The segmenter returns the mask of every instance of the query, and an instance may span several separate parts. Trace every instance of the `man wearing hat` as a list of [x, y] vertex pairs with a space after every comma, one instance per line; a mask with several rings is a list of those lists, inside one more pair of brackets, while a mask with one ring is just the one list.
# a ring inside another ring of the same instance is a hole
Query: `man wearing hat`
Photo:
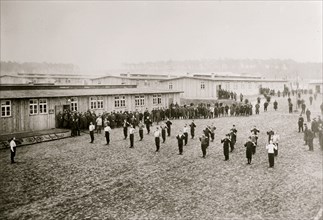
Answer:
[[201, 134], [203, 135], [199, 138], [201, 142], [201, 148], [203, 156], [201, 157], [205, 158], [206, 154], [206, 150], [208, 145], [208, 138], [204, 135], [206, 134]]
[[302, 116], [302, 113], [299, 117], [298, 122], [298, 129], [300, 133], [302, 131], [303, 133], [303, 131], [304, 118]]
[[185, 135], [180, 131], [178, 135], [177, 134], [176, 138], [178, 141], [179, 156], [180, 155], [184, 154], [183, 153], [183, 143], [185, 139]]

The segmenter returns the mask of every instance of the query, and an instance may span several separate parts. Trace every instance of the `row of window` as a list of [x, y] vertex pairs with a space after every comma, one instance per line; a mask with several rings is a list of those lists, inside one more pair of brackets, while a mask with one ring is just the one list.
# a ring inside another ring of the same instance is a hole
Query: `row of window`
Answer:
[[[29, 102], [29, 115], [43, 114], [47, 114], [48, 112], [48, 106], [47, 99], [30, 99]], [[98, 109], [103, 109], [104, 107], [103, 97], [101, 96], [96, 97], [94, 96], [95, 97], [90, 97], [90, 106], [89, 106], [91, 110]], [[10, 117], [11, 115], [11, 101], [9, 100], [1, 100], [1, 117]], [[117, 108], [121, 108], [126, 107], [126, 96], [117, 96], [115, 97], [114, 98], [114, 107]], [[145, 104], [145, 96], [143, 95], [136, 95], [135, 98], [135, 106], [137, 107], [144, 106]], [[70, 105], [71, 111], [78, 111], [78, 101], [77, 97], [74, 97], [70, 99]], [[162, 103], [162, 98], [161, 94], [155, 94], [157, 95], [153, 95], [153, 105], [158, 105]]]
[[[245, 83], [241, 83], [241, 89], [246, 89], [244, 88], [252, 89], [252, 83], [250, 82], [248, 82], [246, 86]], [[204, 81], [200, 82], [200, 88], [201, 90], [205, 90], [206, 86]], [[230, 85], [232, 84], [228, 83], [225, 83], [225, 88], [226, 90], [230, 90]], [[171, 82], [170, 81], [168, 86], [170, 91], [171, 90], [173, 89], [173, 83]], [[238, 89], [238, 83], [233, 83], [232, 86], [233, 84], [233, 89]], [[259, 85], [256, 83], [254, 83], [254, 87], [257, 88], [259, 88]]]

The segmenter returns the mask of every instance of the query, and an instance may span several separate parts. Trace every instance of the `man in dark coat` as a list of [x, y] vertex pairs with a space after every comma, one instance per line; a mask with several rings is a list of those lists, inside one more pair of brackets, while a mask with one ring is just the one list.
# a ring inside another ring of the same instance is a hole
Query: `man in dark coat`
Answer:
[[230, 129], [231, 142], [230, 149], [231, 147], [231, 152], [233, 152], [235, 143], [236, 143], [237, 131], [236, 127], [235, 126], [234, 124], [231, 130]]
[[150, 116], [148, 116], [145, 121], [146, 128], [147, 130], [147, 134], [151, 133], [150, 132], [150, 127], [152, 124], [152, 122], [150, 118], [148, 117]]
[[201, 148], [203, 156], [201, 157], [205, 158], [206, 154], [206, 150], [208, 145], [208, 140], [206, 139], [208, 139], [203, 133], [202, 136], [199, 138], [201, 142]]
[[226, 137], [221, 140], [221, 143], [223, 143], [223, 152], [225, 157], [225, 161], [229, 160], [229, 150], [231, 142], [229, 138], [230, 136], [230, 134], [226, 134]]
[[167, 128], [167, 133], [169, 137], [171, 134], [171, 127], [172, 123], [169, 119], [168, 117], [166, 122]]
[[246, 142], [244, 146], [246, 147], [246, 157], [248, 161], [248, 164], [251, 164], [253, 151], [255, 147], [255, 143], [251, 141], [251, 137], [249, 137], [247, 142]]
[[278, 102], [275, 100], [273, 104], [274, 106], [274, 110], [276, 111], [278, 107]]
[[181, 131], [180, 131], [178, 135], [177, 134], [176, 138], [178, 141], [179, 156], [180, 155], [184, 154], [183, 153], [183, 146], [185, 138], [185, 137]]
[[129, 121], [128, 123], [126, 119], [124, 119], [123, 124], [123, 129], [124, 139], [126, 139], [128, 135], [128, 126], [130, 125]]
[[160, 125], [161, 129], [161, 133], [163, 141], [162, 143], [164, 143], [166, 139], [166, 129], [167, 127], [165, 123], [162, 123], [161, 127]]
[[297, 132], [302, 132], [300, 131], [304, 132], [303, 131], [304, 117], [303, 119], [302, 115], [300, 115], [298, 121], [298, 129], [299, 131]]
[[192, 122], [189, 126], [190, 126], [190, 128], [191, 138], [194, 139], [195, 133], [195, 128], [196, 126], [193, 119]]
[[307, 143], [309, 147], [309, 151], [314, 151], [313, 147], [314, 133], [309, 129], [308, 128], [307, 135]]
[[310, 122], [311, 118], [310, 120], [311, 116], [310, 118], [311, 114], [311, 111], [308, 109], [307, 108], [305, 115], [306, 113], [307, 121], [308, 122]]
[[208, 148], [209, 145], [211, 132], [208, 127], [208, 125], [203, 131], [205, 136], [207, 137], [207, 143], [208, 141], [207, 146]]
[[271, 139], [272, 141], [272, 137], [274, 134], [274, 132], [272, 128], [267, 132], [268, 138], [268, 142], [269, 144]]

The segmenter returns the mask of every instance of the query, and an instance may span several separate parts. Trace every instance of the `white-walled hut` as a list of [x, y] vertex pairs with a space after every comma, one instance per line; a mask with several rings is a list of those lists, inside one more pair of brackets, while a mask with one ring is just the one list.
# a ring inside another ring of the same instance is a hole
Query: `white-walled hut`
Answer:
[[173, 91], [156, 89], [139, 89], [134, 86], [116, 85], [114, 86], [0, 86], [0, 97], [1, 104], [0, 131], [2, 134], [7, 133], [31, 131], [41, 130], [55, 128], [55, 116], [61, 111], [68, 108], [72, 111], [85, 112], [89, 110], [93, 111], [97, 114], [105, 112], [118, 111], [144, 111], [147, 107], [148, 111], [158, 107], [167, 107], [172, 103], [180, 103], [180, 91], [174, 90]]

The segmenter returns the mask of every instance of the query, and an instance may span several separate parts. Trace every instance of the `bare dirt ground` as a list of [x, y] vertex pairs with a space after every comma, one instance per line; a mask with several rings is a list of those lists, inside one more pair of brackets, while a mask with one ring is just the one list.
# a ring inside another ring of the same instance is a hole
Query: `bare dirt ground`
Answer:
[[[206, 159], [201, 158], [202, 154], [199, 141], [189, 139], [188, 145], [184, 147], [184, 155], [178, 155], [177, 142], [174, 135], [190, 120], [173, 120], [172, 134], [161, 147], [160, 152], [156, 154], [153, 135], [145, 136], [143, 141], [139, 141], [138, 134], [135, 135], [135, 149], [129, 149], [129, 139], [123, 140], [122, 129], [113, 129], [110, 146], [105, 145], [104, 133], [95, 136], [95, 144], [89, 144], [89, 135], [85, 134], [79, 137], [21, 147], [17, 149], [17, 164], [10, 164], [10, 150], [0, 150], [0, 219], [7, 219], [312, 219], [322, 207], [322, 153], [319, 148], [317, 137], [314, 141], [314, 152], [308, 151], [308, 147], [303, 145], [303, 133], [298, 133], [297, 126], [298, 113], [288, 114], [287, 99], [274, 97], [279, 103], [279, 109], [276, 113], [270, 103], [268, 112], [264, 113], [262, 107], [260, 115], [253, 115], [249, 117], [226, 117], [214, 119], [203, 119], [195, 120], [197, 127], [196, 132], [199, 137], [206, 124], [214, 122], [217, 127], [215, 142], [210, 144]], [[280, 133], [279, 157], [275, 158], [275, 169], [268, 168], [268, 159], [265, 147], [267, 139], [266, 131], [271, 127]], [[246, 165], [244, 144], [253, 125], [257, 125], [260, 132], [257, 151], [251, 165]], [[223, 150], [220, 140], [230, 129], [234, 123], [238, 130], [236, 150], [230, 154], [230, 161], [224, 161]], [[313, 116], [318, 116], [321, 97], [311, 107]]]

